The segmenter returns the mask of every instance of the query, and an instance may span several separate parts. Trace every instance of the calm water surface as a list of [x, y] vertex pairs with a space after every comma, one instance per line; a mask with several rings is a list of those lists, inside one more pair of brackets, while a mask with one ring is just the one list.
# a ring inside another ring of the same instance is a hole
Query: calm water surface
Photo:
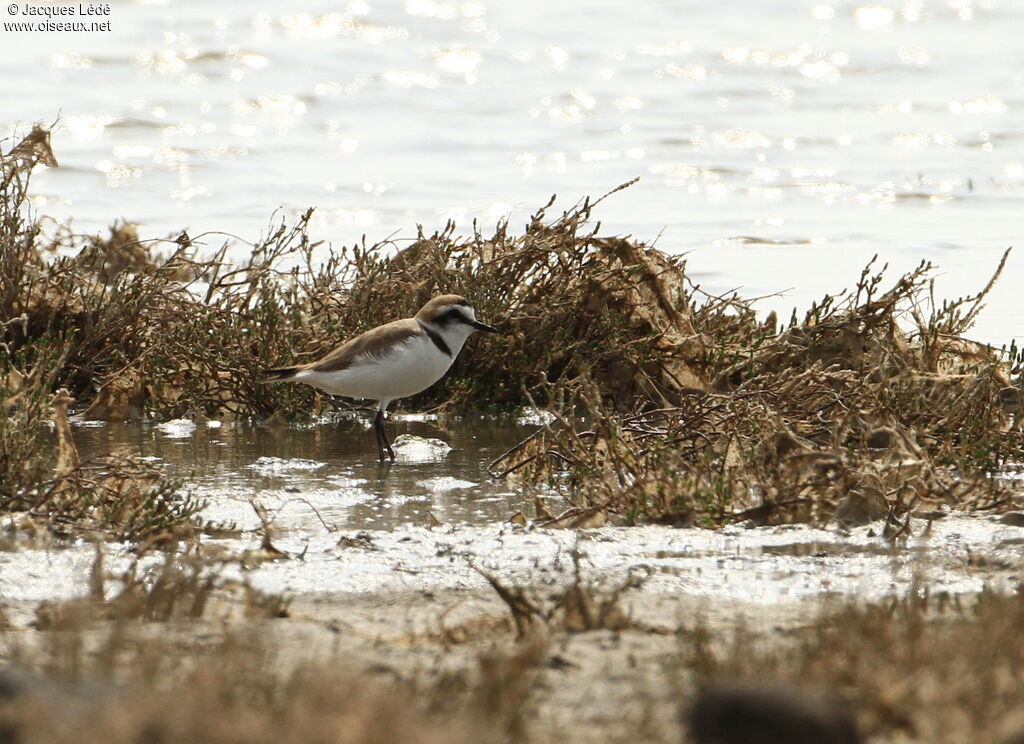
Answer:
[[111, 424], [75, 427], [75, 439], [83, 459], [120, 450], [152, 459], [168, 476], [184, 481], [184, 490], [209, 502], [205, 518], [252, 527], [258, 525], [250, 500], [266, 506], [281, 528], [320, 531], [326, 522], [331, 530], [391, 529], [403, 525], [430, 526], [432, 519], [445, 524], [485, 524], [504, 521], [521, 509], [534, 516], [533, 499], [505, 481], [497, 481], [486, 471], [489, 462], [534, 431], [535, 426], [491, 419], [428, 418], [398, 414], [388, 421], [388, 430], [398, 456], [396, 464], [379, 465], [369, 417], [325, 421], [306, 427], [260, 427], [242, 423], [212, 427], [183, 420], [160, 424]]
[[[851, 284], [862, 265], [875, 253], [901, 271], [928, 257], [942, 266], [939, 296], [955, 296], [981, 287], [1004, 247], [1020, 242], [1024, 160], [1024, 3], [1007, 0], [814, 0], [579, 2], [445, 2], [434, 0], [267, 3], [183, 2], [112, 2], [110, 33], [0, 32], [0, 131], [24, 132], [31, 121], [62, 119], [53, 140], [62, 167], [39, 172], [34, 183], [38, 213], [72, 218], [80, 230], [98, 230], [117, 217], [139, 222], [144, 236], [222, 230], [252, 241], [279, 207], [286, 216], [316, 205], [318, 236], [337, 244], [413, 236], [417, 222], [433, 229], [452, 218], [465, 230], [509, 215], [517, 226], [553, 192], [569, 203], [639, 176], [641, 183], [602, 204], [598, 213], [608, 232], [630, 233], [690, 258], [691, 270], [713, 291], [740, 287], [748, 296], [785, 292], [763, 304], [784, 311]], [[1024, 276], [1024, 256], [1015, 256], [974, 336], [999, 344], [1024, 333], [1016, 290]]]

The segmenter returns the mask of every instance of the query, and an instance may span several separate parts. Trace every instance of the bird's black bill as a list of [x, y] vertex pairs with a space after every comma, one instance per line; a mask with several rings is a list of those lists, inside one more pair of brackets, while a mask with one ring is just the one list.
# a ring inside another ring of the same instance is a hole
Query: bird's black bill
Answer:
[[492, 326], [474, 320], [471, 324], [474, 329], [480, 331], [499, 334], [503, 333], [498, 329]]

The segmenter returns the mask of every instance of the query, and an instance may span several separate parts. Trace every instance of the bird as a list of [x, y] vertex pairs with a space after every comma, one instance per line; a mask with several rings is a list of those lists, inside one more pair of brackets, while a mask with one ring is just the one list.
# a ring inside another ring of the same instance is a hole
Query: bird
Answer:
[[436, 383], [446, 373], [473, 332], [500, 333], [499, 329], [476, 320], [475, 312], [470, 302], [460, 295], [444, 294], [431, 298], [413, 317], [396, 320], [376, 327], [346, 342], [317, 361], [299, 365], [266, 370], [260, 383], [303, 382], [333, 395], [377, 401], [374, 425], [381, 464], [388, 456], [393, 463], [395, 455], [384, 429], [384, 413], [391, 401], [419, 393]]

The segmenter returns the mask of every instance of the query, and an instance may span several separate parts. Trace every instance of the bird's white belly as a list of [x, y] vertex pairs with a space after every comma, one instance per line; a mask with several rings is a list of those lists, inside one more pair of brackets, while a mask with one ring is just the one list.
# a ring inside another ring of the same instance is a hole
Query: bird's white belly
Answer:
[[441, 352], [429, 338], [417, 337], [395, 348], [390, 354], [378, 357], [364, 357], [346, 369], [334, 372], [318, 372], [310, 370], [299, 373], [294, 379], [308, 383], [332, 394], [361, 399], [386, 400], [401, 398], [420, 392], [438, 381], [452, 364], [453, 358]]

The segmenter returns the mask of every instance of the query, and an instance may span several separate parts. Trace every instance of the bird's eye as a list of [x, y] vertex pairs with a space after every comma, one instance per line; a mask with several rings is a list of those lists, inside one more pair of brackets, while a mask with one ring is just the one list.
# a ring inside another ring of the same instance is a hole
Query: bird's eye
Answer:
[[462, 314], [457, 308], [453, 308], [445, 313], [446, 320], [453, 321], [458, 321], [463, 319]]

